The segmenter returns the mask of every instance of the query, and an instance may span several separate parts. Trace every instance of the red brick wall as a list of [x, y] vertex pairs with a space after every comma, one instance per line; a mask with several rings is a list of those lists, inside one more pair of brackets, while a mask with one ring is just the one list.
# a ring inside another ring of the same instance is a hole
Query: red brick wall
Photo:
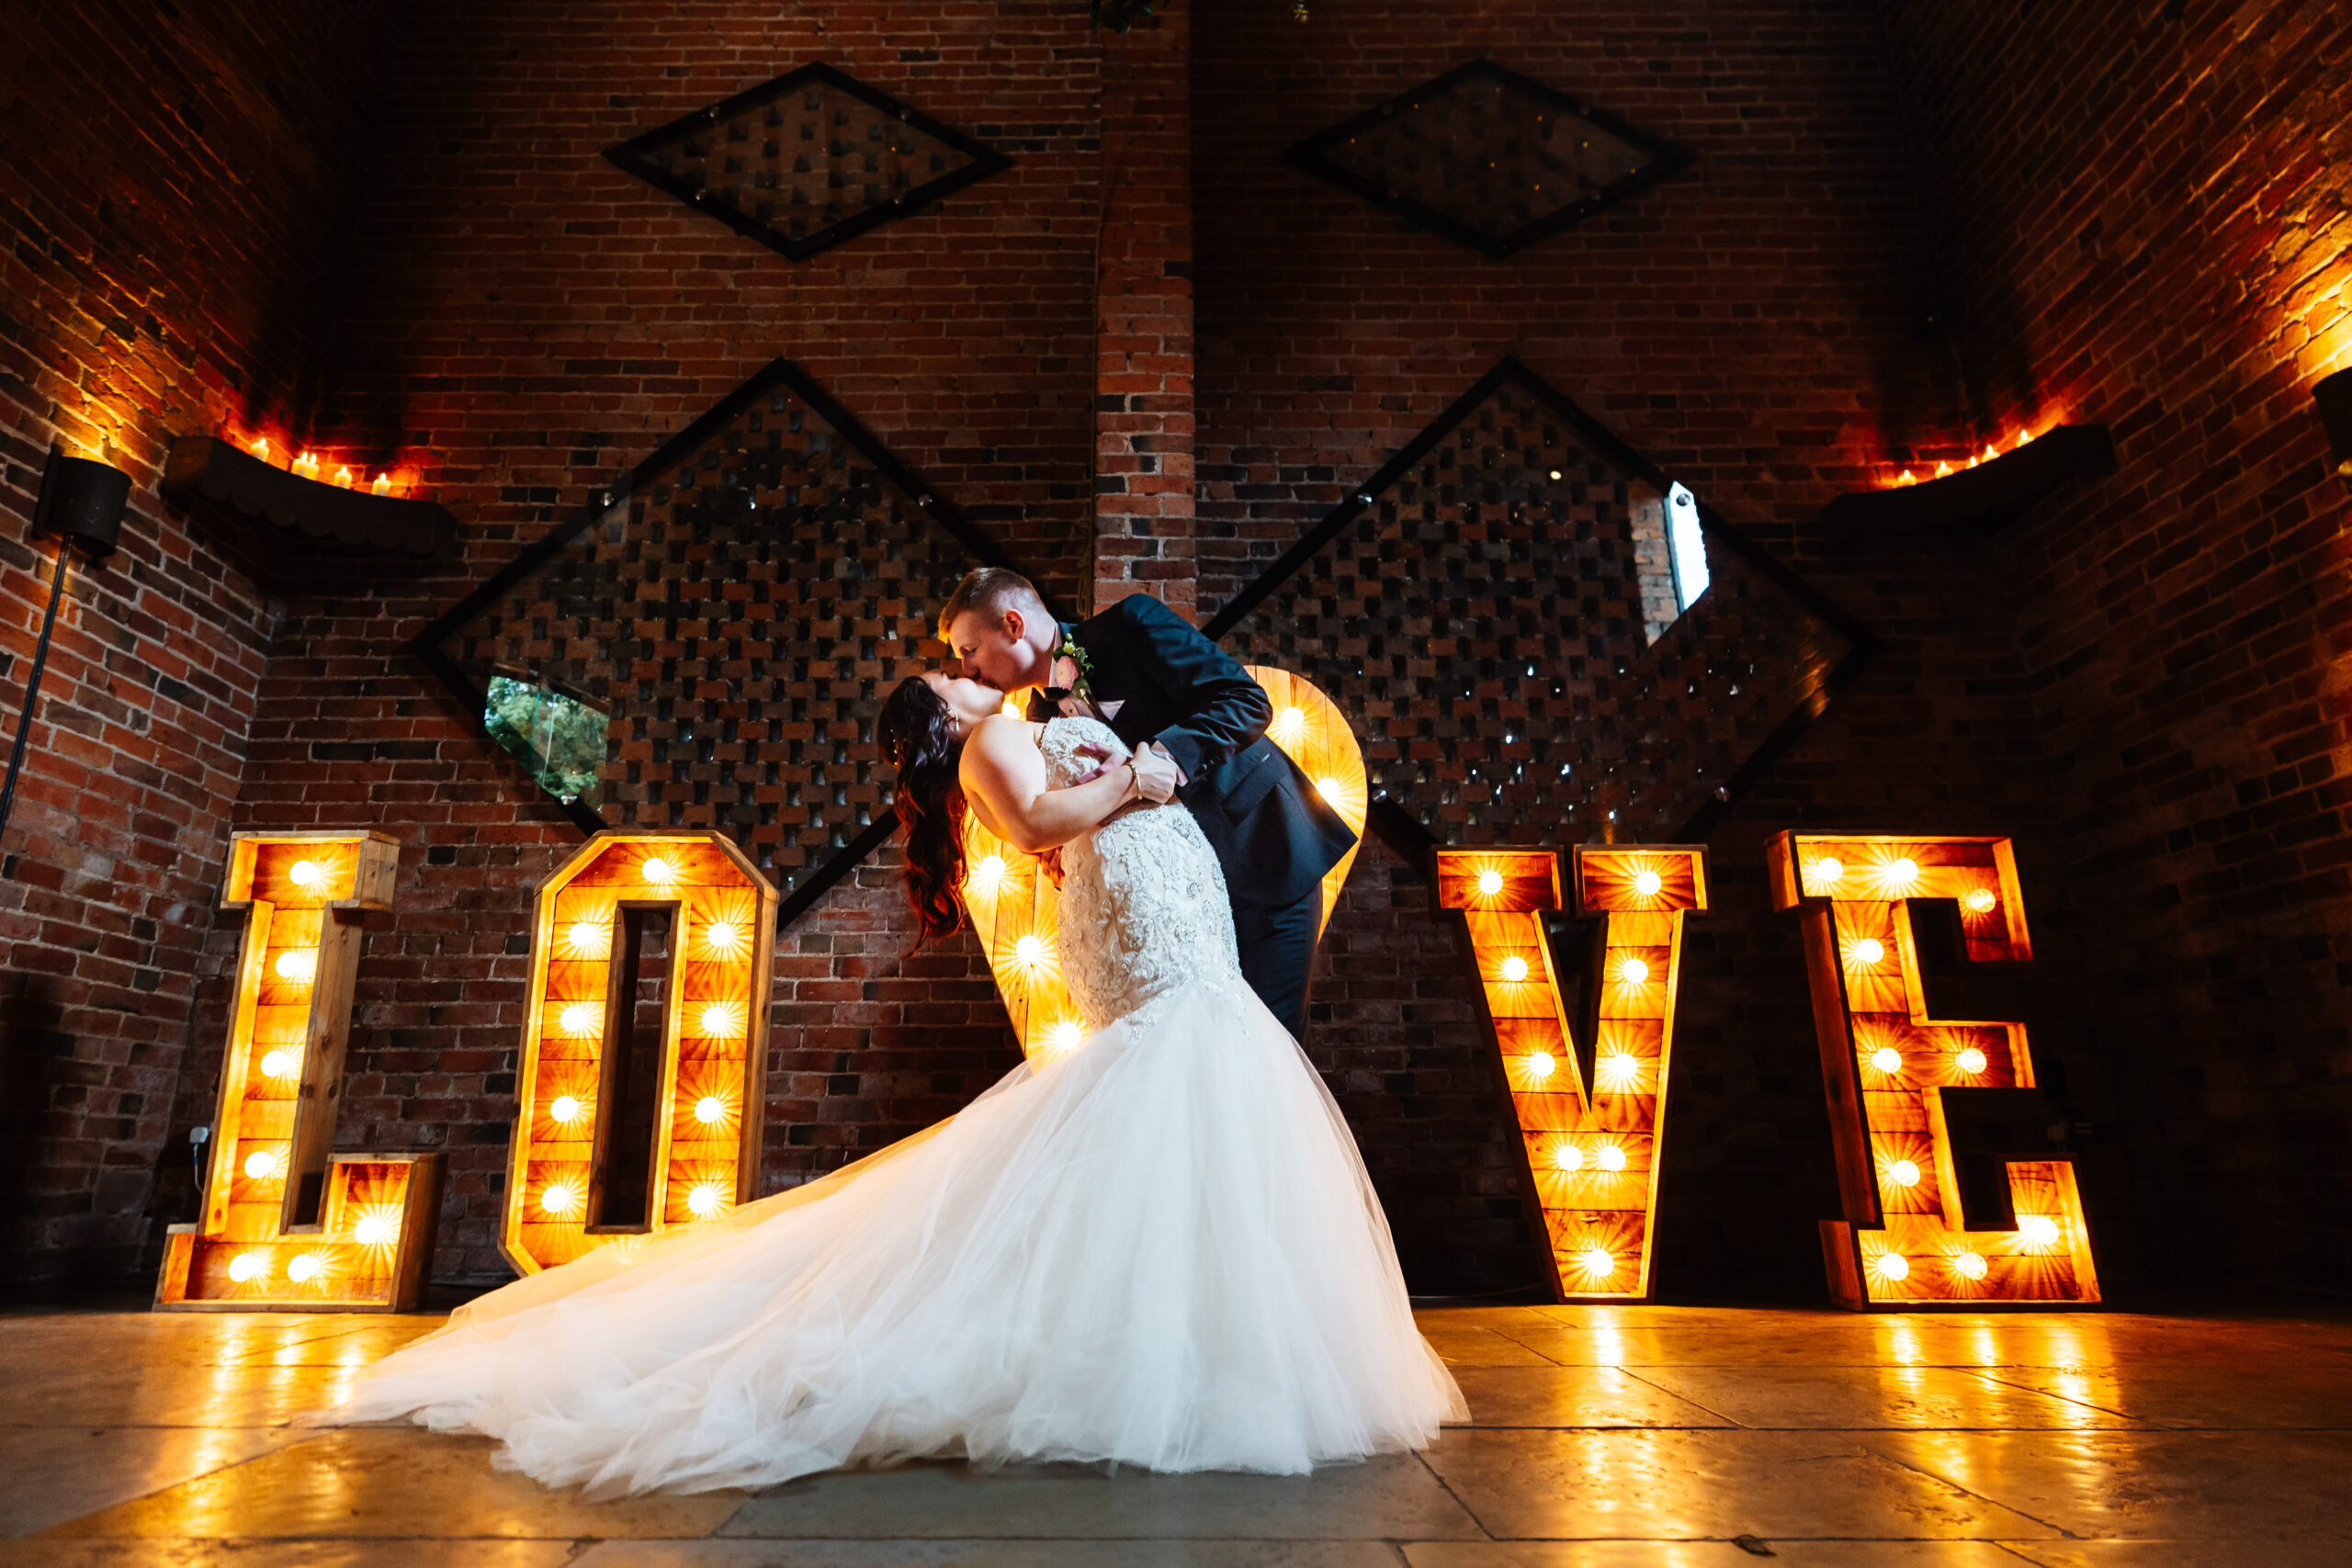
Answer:
[[316, 390], [325, 311], [336, 273], [338, 220], [375, 79], [367, 66], [391, 8], [246, 0], [184, 8], [20, 2], [0, 14], [0, 57], [11, 62], [0, 135], [0, 715], [13, 739], [55, 554], [26, 534], [48, 448], [113, 462], [134, 479], [119, 555], [70, 581], [0, 865], [0, 1201], [8, 1268], [17, 1279], [119, 1278], [149, 1237], [150, 1201], [217, 894], [217, 875], [275, 607], [158, 499], [153, 487], [171, 437], [232, 423], [300, 434]]
[[2030, 519], [2009, 556], [2061, 855], [2055, 870], [2100, 933], [2094, 955], [2096, 1039], [2127, 1100], [2151, 1249], [2186, 1277], [2352, 1288], [2352, 1070], [2346, 985], [2352, 980], [2352, 733], [2346, 730], [2347, 484], [2332, 475], [2308, 389], [2352, 356], [2352, 13], [2325, 0], [2014, 6], [1904, 0], [1886, 8], [1944, 286], [1962, 310], [1940, 406], [1981, 431], [2040, 408], [2110, 424], [2122, 467], [2114, 479], [2078, 489]]

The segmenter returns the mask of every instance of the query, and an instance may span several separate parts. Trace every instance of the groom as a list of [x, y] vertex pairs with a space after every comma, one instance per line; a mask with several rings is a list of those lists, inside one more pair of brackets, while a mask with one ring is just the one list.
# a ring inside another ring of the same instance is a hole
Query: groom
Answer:
[[1137, 771], [1148, 797], [1178, 800], [1191, 811], [1217, 857], [1228, 890], [1245, 979], [1295, 1036], [1304, 1038], [1307, 986], [1319, 933], [1321, 879], [1355, 841], [1355, 836], [1297, 767], [1263, 734], [1272, 713], [1267, 694], [1238, 663], [1157, 599], [1139, 593], [1074, 626], [1055, 622], [1030, 581], [1008, 570], [986, 567], [964, 577], [940, 615], [941, 636], [967, 676], [1011, 694], [1030, 691], [1029, 717], [1099, 714], [1137, 757]]

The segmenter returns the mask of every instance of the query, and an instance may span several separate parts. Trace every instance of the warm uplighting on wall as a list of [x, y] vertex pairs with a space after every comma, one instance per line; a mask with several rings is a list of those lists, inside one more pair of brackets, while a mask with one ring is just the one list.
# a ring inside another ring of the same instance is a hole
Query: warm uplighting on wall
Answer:
[[438, 1198], [439, 1154], [335, 1154], [334, 1123], [365, 911], [390, 908], [399, 844], [381, 833], [239, 833], [232, 839], [222, 907], [246, 911], [200, 1221], [170, 1227], [154, 1305], [163, 1310], [395, 1311], [413, 1306], [421, 1292]]
[[2097, 1274], [2071, 1162], [2062, 1156], [2004, 1160], [2013, 1227], [1992, 1229], [1964, 1210], [1959, 1158], [1996, 1158], [1954, 1148], [1952, 1126], [1976, 1104], [1996, 1103], [2017, 1114], [2022, 1107], [1967, 1097], [2016, 1094], [2035, 1083], [2023, 1022], [1939, 1020], [1928, 1016], [1912, 907], [1921, 900], [1947, 900], [1957, 912], [1966, 956], [1973, 961], [2023, 962], [2032, 957], [2007, 839], [1781, 834], [1770, 847], [1771, 881], [1778, 908], [1801, 910], [1846, 1217], [1821, 1227], [1833, 1298], [1848, 1307], [1887, 1309], [1928, 1303], [2065, 1304], [2099, 1301]]
[[[1066, 1054], [1084, 1042], [1085, 1032], [1061, 972], [1058, 954], [1057, 890], [1035, 858], [989, 832], [971, 813], [965, 823], [963, 900], [1025, 1055], [1039, 1063]], [[1269, 694], [1275, 713], [1267, 735], [1290, 755], [1343, 820], [1361, 836], [1369, 802], [1366, 773], [1351, 730], [1335, 705], [1307, 681], [1266, 667], [1247, 667]], [[1324, 877], [1322, 918], [1326, 924], [1354, 858], [1353, 850]]]
[[[1511, 1093], [1524, 1149], [1528, 1198], [1549, 1240], [1555, 1289], [1561, 1299], [1644, 1300], [1650, 1292], [1657, 1161], [1684, 917], [1707, 908], [1703, 851], [1690, 846], [1587, 846], [1574, 852], [1574, 903], [1563, 898], [1559, 853], [1552, 850], [1438, 850], [1436, 856], [1436, 904], [1461, 912], [1488, 1028]], [[1546, 913], [1565, 908], [1604, 917], [1601, 941], [1585, 986], [1586, 1014], [1571, 1021], [1544, 922]], [[1583, 1081], [1578, 1037], [1589, 1037], [1592, 1083]]]
[[[756, 1178], [761, 1120], [739, 1110], [761, 1104], [776, 891], [731, 841], [717, 832], [600, 833], [538, 887], [530, 992], [501, 1249], [526, 1274], [662, 1230], [718, 1217], [749, 1196]], [[622, 1047], [649, 1045], [635, 1011], [639, 988], [658, 982], [662, 1003], [658, 1054]], [[632, 1057], [655, 1056], [650, 1081], [631, 1081]], [[650, 1130], [627, 1106], [652, 1102]], [[646, 1147], [625, 1150], [620, 1142], [630, 1134], [650, 1139]], [[671, 933], [666, 946], [654, 942], [655, 928]]]

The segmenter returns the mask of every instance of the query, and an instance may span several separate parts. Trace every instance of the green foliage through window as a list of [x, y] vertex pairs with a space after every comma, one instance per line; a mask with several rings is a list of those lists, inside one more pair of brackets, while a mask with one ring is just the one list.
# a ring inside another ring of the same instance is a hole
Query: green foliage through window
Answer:
[[608, 716], [600, 710], [546, 687], [502, 676], [490, 679], [484, 719], [491, 735], [524, 763], [545, 790], [565, 804], [598, 804], [598, 768], [607, 756]]

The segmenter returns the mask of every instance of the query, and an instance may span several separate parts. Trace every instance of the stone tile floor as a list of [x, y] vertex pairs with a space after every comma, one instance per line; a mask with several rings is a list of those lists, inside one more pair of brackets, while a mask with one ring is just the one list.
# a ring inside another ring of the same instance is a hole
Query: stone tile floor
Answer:
[[1475, 1416], [1428, 1450], [1291, 1478], [1156, 1475], [1046, 1466], [980, 1476], [954, 1462], [811, 1477], [771, 1490], [588, 1504], [490, 1468], [488, 1443], [390, 1427], [322, 1429], [288, 1425], [297, 1413], [331, 1402], [359, 1369], [439, 1319], [27, 1310], [0, 1314], [0, 1563], [28, 1567], [449, 1564], [461, 1568], [1732, 1568], [1770, 1554], [1792, 1564], [2337, 1567], [2352, 1563], [2352, 1316], [2079, 1314], [1854, 1316], [1825, 1311], [1526, 1306], [1426, 1310], [1421, 1325], [1458, 1372]]

